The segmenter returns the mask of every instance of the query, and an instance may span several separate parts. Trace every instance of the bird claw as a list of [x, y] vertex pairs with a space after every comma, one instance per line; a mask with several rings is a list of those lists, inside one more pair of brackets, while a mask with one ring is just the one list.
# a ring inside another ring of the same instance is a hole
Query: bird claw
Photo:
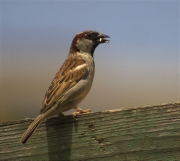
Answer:
[[84, 110], [78, 107], [74, 109], [77, 111], [72, 113], [74, 114], [72, 114], [74, 119], [77, 121], [76, 116], [79, 114], [84, 113], [88, 113], [92, 111], [90, 109]]

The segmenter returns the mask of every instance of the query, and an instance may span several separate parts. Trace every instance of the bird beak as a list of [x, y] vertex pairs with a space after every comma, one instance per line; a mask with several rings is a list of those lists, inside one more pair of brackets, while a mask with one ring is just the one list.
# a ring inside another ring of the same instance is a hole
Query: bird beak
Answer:
[[111, 40], [104, 39], [106, 38], [110, 38], [110, 37], [104, 34], [99, 34], [98, 37], [99, 39], [97, 40], [101, 43], [107, 43]]

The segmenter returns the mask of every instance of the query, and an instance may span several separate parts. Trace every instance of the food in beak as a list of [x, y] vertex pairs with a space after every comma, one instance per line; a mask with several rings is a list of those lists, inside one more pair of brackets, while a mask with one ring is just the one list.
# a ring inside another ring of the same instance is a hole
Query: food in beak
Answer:
[[102, 43], [109, 43], [110, 40], [102, 39], [104, 38], [99, 38], [99, 41]]

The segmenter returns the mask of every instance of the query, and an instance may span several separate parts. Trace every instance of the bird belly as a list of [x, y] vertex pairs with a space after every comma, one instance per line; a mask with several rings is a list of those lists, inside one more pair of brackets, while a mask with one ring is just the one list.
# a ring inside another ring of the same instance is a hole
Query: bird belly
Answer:
[[63, 112], [69, 110], [74, 107], [75, 107], [86, 97], [90, 90], [93, 82], [94, 74], [94, 69], [92, 72], [91, 70], [89, 76], [85, 79], [80, 80], [77, 84], [66, 92], [63, 96], [57, 103], [58, 103], [57, 107], [60, 112]]

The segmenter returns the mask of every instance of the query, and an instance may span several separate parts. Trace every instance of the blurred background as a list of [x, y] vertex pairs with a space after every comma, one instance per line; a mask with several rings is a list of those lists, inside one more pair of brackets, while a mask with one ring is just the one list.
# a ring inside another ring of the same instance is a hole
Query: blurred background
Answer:
[[[20, 119], [36, 117], [40, 109], [44, 95], [54, 76], [66, 58], [73, 38], [79, 32], [85, 30], [95, 30], [111, 36], [111, 40], [109, 44], [103, 44], [97, 47], [94, 55], [96, 64], [96, 70], [94, 82], [91, 90], [89, 94], [79, 106], [84, 109], [91, 108], [92, 112], [114, 109], [151, 105], [174, 102], [179, 102], [179, 1], [76, 1], [0, 1], [0, 27], [1, 31], [0, 48], [0, 122]], [[64, 113], [71, 114], [73, 110]]]

